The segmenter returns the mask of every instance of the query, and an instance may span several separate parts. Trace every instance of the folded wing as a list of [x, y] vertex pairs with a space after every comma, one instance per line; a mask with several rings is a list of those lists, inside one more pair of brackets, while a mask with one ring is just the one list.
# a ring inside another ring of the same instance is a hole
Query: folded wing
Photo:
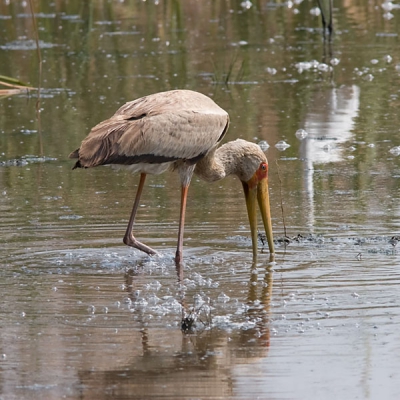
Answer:
[[141, 163], [159, 163], [184, 160], [190, 163], [195, 163], [220, 142], [225, 134], [229, 123], [229, 118], [227, 113], [208, 97], [196, 92], [184, 90], [176, 90], [147, 96], [125, 104], [109, 119], [102, 122], [95, 126], [83, 141], [80, 148], [70, 154], [70, 158], [79, 158], [74, 168], [83, 167], [85, 168], [108, 164], [118, 164], [127, 165]]

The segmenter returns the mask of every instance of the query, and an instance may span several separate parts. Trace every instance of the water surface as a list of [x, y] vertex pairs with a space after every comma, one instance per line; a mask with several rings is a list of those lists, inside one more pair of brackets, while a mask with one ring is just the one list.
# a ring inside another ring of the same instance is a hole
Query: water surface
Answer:
[[[331, 43], [324, 42], [320, 23], [311, 1], [278, 2], [180, 1], [107, 1], [87, 2], [34, 2], [43, 62], [39, 121], [36, 114], [37, 92], [0, 98], [0, 262], [1, 288], [0, 397], [5, 399], [38, 398], [130, 398], [339, 399], [397, 399], [400, 365], [399, 250], [390, 239], [400, 235], [400, 158], [393, 149], [400, 145], [398, 108], [400, 91], [399, 10], [379, 2], [337, 1], [334, 9], [335, 33]], [[177, 88], [193, 89], [211, 96], [232, 116], [226, 141], [239, 137], [255, 142], [269, 142], [270, 190], [277, 255], [272, 265], [261, 241], [259, 259], [253, 264], [248, 224], [240, 181], [232, 177], [209, 185], [194, 178], [190, 188], [186, 221], [184, 281], [179, 285], [173, 260], [178, 226], [180, 190], [178, 177], [172, 174], [148, 178], [136, 224], [136, 235], [162, 254], [152, 258], [121, 244], [139, 178], [107, 168], [73, 171], [68, 154], [77, 147], [93, 125], [113, 114], [122, 103], [153, 92]], [[37, 86], [39, 73], [29, 6], [17, 2], [0, 3], [0, 72]], [[182, 334], [182, 319], [196, 329]], [[303, 128], [309, 134], [301, 141], [294, 133]], [[280, 140], [291, 146], [284, 150], [274, 147]], [[284, 234], [292, 240], [285, 246]]]

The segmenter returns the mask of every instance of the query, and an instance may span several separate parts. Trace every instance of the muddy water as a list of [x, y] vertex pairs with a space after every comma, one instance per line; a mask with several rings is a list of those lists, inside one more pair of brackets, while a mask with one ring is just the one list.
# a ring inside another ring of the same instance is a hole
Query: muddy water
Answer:
[[[43, 60], [40, 122], [35, 115], [36, 93], [0, 97], [0, 275], [2, 298], [0, 312], [0, 399], [42, 398], [124, 399], [128, 398], [347, 399], [394, 399], [399, 397], [400, 338], [399, 249], [392, 237], [400, 236], [400, 159], [396, 149], [400, 144], [399, 121], [400, 55], [398, 45], [400, 10], [390, 2], [335, 1], [336, 32], [331, 45], [324, 44], [312, 1], [276, 2], [122, 2], [36, 1], [35, 5]], [[153, 259], [121, 244], [137, 184], [137, 177], [105, 168], [74, 172], [67, 157], [94, 124], [111, 115], [124, 102], [152, 92], [186, 87], [209, 94], [232, 115], [227, 141], [239, 137], [256, 142], [269, 142], [270, 187], [277, 256], [272, 265], [260, 241], [260, 258], [253, 264], [246, 212], [240, 184], [234, 177], [209, 185], [194, 179], [190, 189], [185, 237], [185, 280], [179, 285], [173, 261], [179, 209], [179, 178], [169, 174], [148, 179], [137, 221], [137, 236], [161, 253]], [[38, 69], [29, 7], [22, 2], [0, 3], [0, 72], [38, 86]], [[190, 332], [182, 334], [182, 320]], [[298, 132], [299, 128], [308, 132], [304, 139]]]

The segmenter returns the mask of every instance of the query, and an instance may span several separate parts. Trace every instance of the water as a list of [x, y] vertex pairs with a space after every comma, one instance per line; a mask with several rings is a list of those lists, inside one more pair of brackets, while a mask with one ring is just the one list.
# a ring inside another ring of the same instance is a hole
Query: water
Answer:
[[[40, 122], [36, 116], [36, 91], [0, 98], [0, 265], [1, 287], [0, 398], [152, 398], [395, 399], [399, 397], [399, 245], [389, 239], [400, 234], [400, 159], [396, 150], [400, 145], [398, 109], [400, 80], [398, 39], [400, 11], [394, 2], [335, 2], [334, 19], [336, 32], [331, 45], [323, 42], [319, 19], [311, 1], [278, 2], [135, 1], [35, 2], [43, 62]], [[270, 190], [277, 257], [272, 265], [262, 250], [256, 263], [252, 263], [248, 223], [240, 183], [234, 177], [209, 185], [194, 178], [189, 193], [184, 250], [185, 264], [184, 281], [179, 285], [173, 260], [179, 219], [179, 179], [171, 173], [147, 179], [136, 226], [137, 237], [161, 253], [152, 258], [121, 244], [139, 178], [107, 168], [71, 171], [73, 163], [67, 158], [94, 124], [110, 116], [122, 103], [152, 92], [186, 87], [211, 96], [232, 116], [227, 141], [240, 137], [264, 145], [270, 164]], [[38, 86], [37, 58], [29, 6], [22, 2], [0, 3], [0, 73]], [[291, 146], [277, 149], [279, 141]]]

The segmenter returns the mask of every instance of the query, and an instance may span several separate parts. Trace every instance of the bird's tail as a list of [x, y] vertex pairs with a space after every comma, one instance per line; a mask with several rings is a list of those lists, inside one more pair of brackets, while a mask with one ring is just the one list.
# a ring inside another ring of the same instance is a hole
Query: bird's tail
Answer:
[[79, 160], [79, 148], [77, 149], [71, 153], [70, 152], [69, 158], [72, 159], [78, 159], [78, 160], [72, 169], [80, 168], [82, 167]]
[[79, 151], [80, 149], [79, 148], [69, 154], [69, 157], [70, 159], [79, 158]]

